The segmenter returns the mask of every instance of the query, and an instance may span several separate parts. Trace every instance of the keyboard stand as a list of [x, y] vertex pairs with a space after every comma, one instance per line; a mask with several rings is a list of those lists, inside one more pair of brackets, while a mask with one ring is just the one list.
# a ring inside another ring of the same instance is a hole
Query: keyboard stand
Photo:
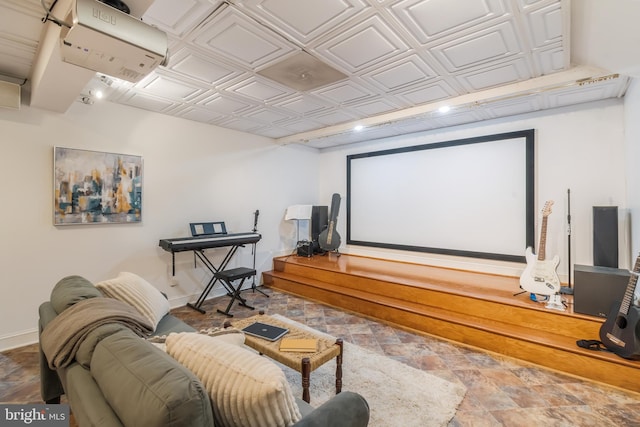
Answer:
[[204, 250], [193, 250], [194, 254], [213, 275], [208, 283], [205, 287], [195, 303], [187, 303], [187, 306], [196, 310], [202, 314], [207, 313], [201, 306], [219, 279], [216, 276], [217, 273], [223, 271], [235, 254], [238, 248], [244, 245], [234, 245], [229, 250], [218, 267], [216, 267], [210, 259], [205, 254]]
[[[198, 258], [210, 272], [212, 276], [195, 303], [187, 303], [187, 306], [205, 314], [205, 310], [200, 308], [218, 280], [214, 275], [220, 271], [224, 271], [239, 247], [244, 247], [245, 244], [254, 244], [261, 239], [261, 235], [255, 232], [247, 233], [237, 233], [227, 234], [224, 222], [210, 222], [206, 223], [190, 223], [192, 237], [163, 239], [159, 240], [159, 246], [166, 251], [171, 252], [172, 258], [172, 274], [175, 275], [175, 252], [194, 252], [194, 268], [197, 267]], [[218, 266], [214, 265], [206, 255], [205, 250], [216, 248], [230, 248]]]
[[[236, 268], [218, 272], [214, 274], [214, 278], [220, 281], [231, 297], [231, 300], [224, 311], [217, 309], [218, 313], [224, 314], [228, 317], [234, 317], [229, 312], [235, 300], [238, 299], [240, 305], [251, 310], [256, 309], [253, 307], [248, 305], [246, 300], [241, 295], [241, 289], [244, 282], [247, 278], [252, 277], [256, 275], [256, 270], [244, 267]], [[233, 282], [239, 280], [238, 284], [234, 289]]]

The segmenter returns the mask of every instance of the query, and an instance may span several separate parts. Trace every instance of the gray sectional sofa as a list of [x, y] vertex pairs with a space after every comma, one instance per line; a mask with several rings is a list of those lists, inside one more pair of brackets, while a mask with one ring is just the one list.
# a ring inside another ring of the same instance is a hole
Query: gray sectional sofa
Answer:
[[[52, 345], [46, 341], [47, 328], [60, 314], [76, 304], [85, 305], [91, 298], [106, 298], [96, 286], [80, 276], [70, 276], [61, 280], [53, 289], [50, 300], [42, 304], [39, 309], [41, 392], [43, 400], [48, 403], [58, 403], [64, 393], [78, 426], [211, 426], [218, 425], [211, 395], [197, 376], [147, 339], [142, 338], [139, 330], [117, 320], [104, 322], [88, 331], [73, 347], [72, 358], [61, 366], [52, 366], [46, 355]], [[295, 399], [302, 418], [294, 422], [295, 426], [332, 426], [359, 427], [368, 425], [369, 408], [364, 398], [355, 393], [342, 392], [316, 409], [300, 399]], [[156, 325], [151, 335], [165, 335], [175, 332], [197, 332], [192, 328], [167, 312]]]

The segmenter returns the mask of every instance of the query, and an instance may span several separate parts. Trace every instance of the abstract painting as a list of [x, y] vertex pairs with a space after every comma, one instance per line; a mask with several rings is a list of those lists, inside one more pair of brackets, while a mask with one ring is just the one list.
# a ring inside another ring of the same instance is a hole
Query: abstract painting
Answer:
[[54, 147], [54, 225], [122, 223], [139, 223], [142, 219], [142, 157], [138, 156], [59, 147]]

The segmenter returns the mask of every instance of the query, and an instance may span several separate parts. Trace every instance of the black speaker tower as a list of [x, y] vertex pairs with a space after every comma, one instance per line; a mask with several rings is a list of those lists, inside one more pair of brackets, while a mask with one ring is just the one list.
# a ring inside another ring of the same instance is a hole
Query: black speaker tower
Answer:
[[595, 266], [618, 268], [618, 206], [593, 206], [593, 262]]
[[321, 249], [320, 251], [318, 240], [319, 235], [328, 225], [328, 206], [312, 206], [312, 211], [310, 228], [311, 228], [312, 247], [313, 253], [320, 253]]

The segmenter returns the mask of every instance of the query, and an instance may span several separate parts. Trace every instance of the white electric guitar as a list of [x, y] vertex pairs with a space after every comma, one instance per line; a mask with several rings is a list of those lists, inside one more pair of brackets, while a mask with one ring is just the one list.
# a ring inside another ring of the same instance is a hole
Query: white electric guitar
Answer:
[[525, 256], [527, 265], [520, 278], [520, 287], [524, 290], [531, 293], [551, 296], [556, 294], [560, 291], [561, 285], [556, 270], [559, 263], [559, 257], [557, 254], [552, 260], [546, 260], [545, 251], [547, 227], [547, 219], [551, 212], [551, 207], [554, 201], [547, 201], [542, 212], [542, 222], [539, 246], [537, 257], [534, 255], [531, 246], [526, 249]]

